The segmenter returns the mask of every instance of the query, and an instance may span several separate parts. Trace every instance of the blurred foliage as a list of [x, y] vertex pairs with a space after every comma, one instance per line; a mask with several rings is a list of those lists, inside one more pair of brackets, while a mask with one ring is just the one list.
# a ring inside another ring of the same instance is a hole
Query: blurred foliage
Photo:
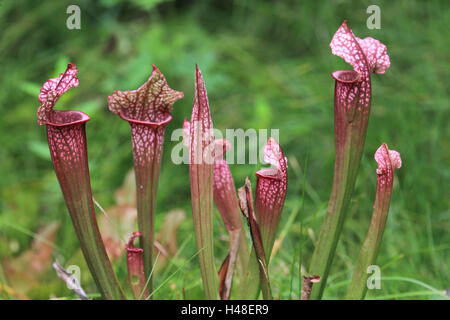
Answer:
[[[4, 261], [18, 257], [29, 249], [38, 229], [58, 220], [59, 224], [53, 255], [66, 265], [77, 264], [87, 273], [49, 158], [44, 129], [35, 123], [39, 89], [44, 81], [61, 73], [69, 60], [79, 68], [80, 86], [69, 91], [58, 103], [58, 109], [77, 109], [88, 113], [92, 119], [87, 125], [89, 159], [94, 197], [105, 209], [114, 205], [114, 191], [119, 188], [132, 163], [129, 125], [107, 110], [107, 96], [117, 89], [135, 89], [149, 77], [152, 62], [165, 74], [171, 87], [185, 92], [185, 98], [175, 104], [172, 121], [167, 127], [164, 156], [159, 188], [157, 228], [162, 224], [166, 212], [175, 208], [186, 209], [187, 217], [179, 229], [179, 252], [155, 282], [162, 287], [155, 295], [161, 299], [203, 298], [201, 283], [196, 257], [190, 206], [188, 166], [172, 164], [170, 154], [177, 141], [170, 141], [171, 132], [182, 125], [183, 117], [190, 117], [193, 98], [194, 65], [198, 62], [206, 82], [215, 128], [279, 128], [282, 146], [289, 159], [289, 188], [280, 230], [296, 210], [302, 209], [287, 228], [287, 234], [270, 267], [275, 296], [285, 300], [298, 295], [298, 267], [293, 259], [301, 244], [301, 263], [307, 267], [312, 253], [313, 240], [320, 228], [333, 178], [334, 147], [333, 136], [333, 81], [329, 74], [334, 70], [348, 67], [342, 60], [331, 55], [328, 45], [333, 34], [345, 18], [358, 37], [372, 36], [387, 45], [392, 67], [383, 75], [374, 75], [372, 112], [363, 160], [349, 215], [333, 266], [325, 298], [342, 298], [369, 223], [376, 183], [374, 153], [382, 141], [402, 153], [403, 165], [397, 176], [387, 228], [378, 260], [384, 276], [399, 276], [421, 281], [441, 290], [450, 287], [450, 199], [448, 192], [450, 181], [449, 70], [450, 13], [448, 1], [375, 1], [381, 7], [381, 30], [368, 30], [366, 9], [373, 1], [218, 1], [110, 0], [48, 1], [0, 0], [0, 106], [1, 110], [0, 131], [0, 260]], [[50, 269], [39, 284], [23, 293], [33, 298], [70, 295]], [[416, 282], [384, 281], [381, 290], [369, 293], [372, 298], [395, 297], [422, 289]], [[227, 247], [225, 230], [217, 213], [215, 223], [217, 265], [224, 258]], [[66, 9], [72, 3], [81, 7], [81, 30], [68, 30]], [[258, 168], [253, 165], [231, 165], [237, 187]], [[114, 263], [120, 279], [127, 279], [124, 259]], [[6, 269], [0, 269], [0, 283], [15, 288]], [[96, 292], [89, 275], [81, 280], [88, 292]], [[302, 184], [306, 157], [309, 159], [304, 188]], [[10, 294], [0, 292], [0, 297], [9, 298]], [[417, 294], [416, 298], [434, 297]], [[305, 190], [305, 202], [300, 200]]]

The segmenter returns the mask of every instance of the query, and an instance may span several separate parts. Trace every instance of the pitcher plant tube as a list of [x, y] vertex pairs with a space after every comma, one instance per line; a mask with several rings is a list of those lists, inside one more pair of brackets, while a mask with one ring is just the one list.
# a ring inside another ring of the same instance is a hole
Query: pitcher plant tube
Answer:
[[356, 266], [353, 275], [352, 281], [348, 290], [346, 299], [356, 300], [364, 299], [367, 291], [367, 281], [369, 276], [368, 267], [375, 264], [377, 255], [379, 250], [382, 238], [384, 232], [389, 211], [394, 179], [394, 170], [400, 168], [402, 164], [400, 154], [396, 151], [388, 149], [387, 145], [383, 143], [376, 152], [374, 157], [379, 166], [376, 171], [377, 177], [377, 186], [371, 221], [367, 235], [360, 251]]
[[225, 139], [215, 139], [215, 146], [214, 178], [213, 189], [213, 198], [224, 222], [226, 228], [229, 236], [229, 250], [219, 272], [223, 270], [223, 276], [220, 277], [220, 292], [222, 299], [229, 299], [235, 267], [241, 281], [243, 280], [244, 272], [247, 265], [248, 257], [248, 248], [243, 226], [241, 215], [234, 182], [229, 166], [224, 156], [225, 153], [232, 147], [230, 142]]
[[[170, 88], [163, 74], [153, 64], [153, 71], [149, 79], [137, 90], [127, 91], [116, 90], [108, 99], [109, 110], [129, 122], [131, 129], [131, 136], [135, 171], [138, 224], [139, 230], [142, 234], [141, 247], [143, 249], [144, 269], [146, 277], [150, 277], [153, 264], [154, 218], [163, 145], [165, 126], [172, 119], [171, 112], [176, 101], [184, 97], [183, 93]], [[152, 291], [153, 280], [151, 277], [147, 288]]]
[[[270, 261], [270, 257], [272, 250], [279, 221], [284, 204], [287, 188], [287, 159], [284, 155], [281, 148], [276, 140], [270, 137], [264, 149], [264, 161], [272, 165], [272, 167], [262, 169], [256, 172], [257, 182], [255, 196], [255, 214], [258, 225], [261, 232], [261, 236], [265, 253], [265, 259], [268, 265]], [[254, 299], [258, 298], [260, 289], [259, 274], [259, 264], [254, 249], [249, 258], [246, 276], [246, 279], [240, 287], [239, 296], [240, 299]]]
[[127, 267], [129, 282], [135, 299], [146, 299], [149, 295], [149, 293], [146, 282], [146, 278], [144, 270], [143, 255], [143, 249], [135, 246], [134, 243], [135, 239], [140, 237], [143, 235], [139, 232], [133, 232], [126, 246], [127, 256]]
[[109, 259], [99, 231], [92, 197], [88, 164], [85, 125], [90, 118], [85, 113], [78, 111], [61, 111], [53, 109], [60, 96], [72, 87], [78, 87], [79, 81], [76, 75], [78, 71], [75, 64], [69, 63], [65, 72], [61, 73], [59, 77], [50, 79], [42, 86], [39, 96], [40, 106], [37, 113], [38, 119], [38, 124], [46, 126], [48, 142], [52, 161], [75, 231], [88, 266], [99, 291], [104, 299], [125, 299]]
[[[225, 139], [214, 139], [214, 158], [213, 199], [220, 213], [229, 236], [229, 246], [228, 253], [219, 270], [219, 293], [222, 300], [228, 300], [230, 297], [235, 267], [242, 279], [246, 267], [248, 256], [248, 249], [239, 208], [234, 181], [228, 165], [223, 155], [232, 147], [230, 142]], [[190, 130], [190, 122], [185, 118], [183, 125], [183, 142], [185, 146], [189, 148]]]
[[195, 78], [195, 87], [194, 100], [190, 124], [189, 163], [192, 211], [196, 242], [203, 285], [206, 300], [219, 299], [218, 275], [214, 262], [213, 233], [213, 217], [212, 213], [213, 197], [214, 148], [215, 148], [212, 123], [208, 98], [206, 89], [200, 69], [196, 65]]
[[390, 65], [386, 47], [379, 41], [369, 37], [362, 39], [355, 37], [345, 20], [333, 37], [330, 46], [333, 54], [342, 58], [355, 69], [335, 71], [332, 76], [335, 80], [334, 111], [335, 141], [335, 162], [333, 186], [326, 214], [312, 258], [309, 274], [318, 275], [322, 280], [312, 288], [310, 299], [321, 299], [327, 278], [348, 209], [361, 159], [366, 135], [371, 103], [371, 73], [383, 73]]

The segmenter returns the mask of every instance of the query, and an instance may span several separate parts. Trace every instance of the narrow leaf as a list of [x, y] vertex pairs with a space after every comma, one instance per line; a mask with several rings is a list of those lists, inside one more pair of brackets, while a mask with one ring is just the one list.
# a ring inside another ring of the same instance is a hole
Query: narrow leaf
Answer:
[[380, 247], [388, 216], [393, 185], [394, 175], [394, 170], [400, 168], [402, 164], [400, 154], [396, 151], [388, 149], [387, 145], [383, 143], [378, 149], [375, 154], [375, 159], [378, 163], [378, 167], [376, 171], [377, 177], [377, 189], [372, 214], [372, 219], [364, 242], [360, 251], [356, 266], [354, 271], [352, 280], [347, 293], [347, 299], [364, 299], [367, 289], [367, 281], [369, 276], [368, 267], [375, 264], [377, 255]]
[[218, 299], [218, 277], [214, 261], [212, 212], [213, 190], [214, 148], [213, 128], [206, 89], [200, 69], [196, 66], [195, 83], [195, 92], [194, 101], [191, 118], [190, 135], [190, 161], [189, 166], [190, 172], [191, 196], [193, 219], [195, 235], [204, 290], [206, 299]]

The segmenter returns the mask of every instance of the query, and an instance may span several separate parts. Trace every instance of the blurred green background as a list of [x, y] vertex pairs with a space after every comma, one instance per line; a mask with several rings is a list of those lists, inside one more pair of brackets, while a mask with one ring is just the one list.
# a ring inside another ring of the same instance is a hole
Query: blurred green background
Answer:
[[[328, 46], [332, 36], [345, 18], [357, 37], [373, 36], [387, 46], [392, 65], [385, 75], [373, 75], [373, 102], [364, 154], [351, 207], [325, 293], [327, 299], [343, 299], [355, 261], [369, 224], [376, 183], [374, 153], [382, 141], [401, 153], [404, 167], [397, 171], [389, 219], [378, 259], [384, 279], [381, 290], [371, 290], [367, 297], [376, 299], [399, 298], [437, 299], [450, 284], [450, 132], [449, 83], [450, 13], [448, 1], [239, 1], [166, 1], [162, 0], [40, 1], [0, 0], [0, 143], [0, 262], [0, 298], [17, 298], [20, 293], [30, 298], [73, 297], [50, 269], [52, 258], [58, 258], [64, 265], [77, 264], [82, 268], [82, 284], [90, 294], [96, 291], [86, 270], [50, 160], [44, 128], [35, 123], [39, 89], [46, 80], [64, 71], [67, 62], [74, 62], [79, 70], [80, 85], [67, 93], [56, 106], [60, 109], [77, 109], [88, 113], [92, 120], [86, 125], [93, 196], [104, 209], [115, 206], [114, 194], [132, 165], [129, 125], [108, 111], [107, 98], [115, 89], [126, 90], [137, 88], [150, 76], [152, 62], [165, 74], [171, 87], [185, 92], [185, 97], [174, 105], [173, 120], [167, 127], [157, 209], [157, 227], [161, 225], [167, 211], [177, 208], [185, 209], [186, 216], [177, 235], [180, 250], [163, 273], [156, 275], [157, 299], [203, 298], [198, 262], [190, 258], [196, 253], [191, 216], [188, 166], [171, 163], [170, 152], [177, 142], [169, 141], [171, 132], [182, 125], [183, 117], [190, 117], [193, 99], [195, 62], [201, 68], [207, 86], [213, 120], [215, 128], [279, 128], [280, 143], [289, 159], [289, 184], [287, 198], [279, 229], [285, 237], [269, 268], [274, 294], [279, 299], [298, 299], [299, 263], [307, 267], [324, 214], [332, 184], [334, 156], [332, 71], [349, 68], [342, 59], [332, 55]], [[37, 277], [22, 260], [41, 239], [37, 231], [55, 221], [61, 223], [52, 242], [51, 259], [43, 259], [44, 269]], [[217, 211], [215, 221], [217, 267], [222, 262], [227, 250], [226, 231]], [[76, 3], [81, 9], [81, 30], [67, 30], [66, 7]], [[375, 3], [381, 7], [381, 30], [368, 30], [366, 7]], [[255, 165], [231, 165], [236, 184], [241, 187], [247, 174], [254, 180]], [[126, 265], [124, 256], [114, 263], [119, 278], [126, 284]]]

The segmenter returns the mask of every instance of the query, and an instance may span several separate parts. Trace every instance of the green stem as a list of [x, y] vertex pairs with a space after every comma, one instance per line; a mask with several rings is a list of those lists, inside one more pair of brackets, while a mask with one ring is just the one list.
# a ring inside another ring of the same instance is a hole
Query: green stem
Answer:
[[366, 131], [350, 124], [346, 127], [344, 143], [341, 149], [336, 149], [335, 173], [333, 186], [327, 211], [313, 255], [310, 268], [310, 274], [318, 275], [322, 278], [320, 282], [313, 286], [310, 297], [310, 300], [321, 299], [324, 290], [331, 265], [346, 216], [354, 187], [364, 145]]
[[239, 189], [239, 195], [241, 211], [247, 219], [251, 235], [253, 246], [249, 260], [246, 274], [246, 278], [240, 287], [238, 299], [257, 299], [261, 288], [263, 295], [263, 299], [268, 300], [272, 300], [272, 295], [268, 271], [268, 267], [275, 237], [275, 231], [271, 228], [261, 228], [256, 220], [252, 196], [251, 186], [247, 177], [246, 182], [244, 186]]
[[389, 209], [389, 205], [385, 206], [381, 203], [383, 201], [382, 198], [389, 203], [390, 199], [390, 194], [388, 199], [382, 196], [376, 200], [372, 215], [371, 223], [365, 240], [360, 251], [356, 266], [353, 275], [352, 280], [347, 293], [346, 299], [351, 300], [359, 300], [364, 299], [367, 291], [367, 281], [369, 276], [368, 269], [369, 266], [374, 264], [378, 253], [384, 231]]
[[[258, 298], [260, 291], [260, 289], [263, 290], [262, 285], [260, 285], [260, 270], [261, 266], [257, 259], [257, 255], [254, 248], [252, 248], [245, 274], [246, 276], [244, 280], [240, 285], [240, 289], [238, 295], [238, 299], [244, 300], [245, 299], [253, 300]], [[272, 251], [274, 240], [273, 242], [274, 237], [268, 238], [264, 231], [266, 231], [260, 227], [263, 244], [264, 245], [265, 259], [266, 262], [265, 267], [267, 268], [270, 261], [270, 256]], [[263, 295], [264, 298], [264, 292]]]
[[122, 118], [128, 121], [130, 125], [131, 131], [132, 144], [136, 185], [137, 213], [139, 230], [142, 235], [140, 243], [143, 251], [144, 272], [147, 280], [149, 278], [148, 287], [150, 293], [153, 287], [153, 277], [150, 276], [153, 265], [154, 225], [154, 218], [157, 196], [157, 192], [160, 170], [165, 128], [165, 124], [171, 120], [171, 115], [165, 121], [158, 123], [131, 120], [120, 113]]
[[239, 230], [233, 230], [228, 233], [230, 238], [229, 243], [229, 248], [227, 256], [219, 271], [220, 284], [219, 288], [220, 296], [222, 300], [229, 300], [230, 298], [231, 291], [236, 263], [238, 259], [239, 249], [242, 234], [242, 230], [238, 229]]
[[369, 266], [374, 265], [377, 257], [388, 216], [392, 192], [394, 175], [394, 170], [402, 165], [400, 155], [397, 151], [389, 151], [386, 144], [382, 144], [375, 154], [375, 158], [379, 165], [377, 172], [377, 189], [373, 208], [371, 221], [367, 235], [361, 249], [353, 275], [352, 281], [349, 287], [346, 298], [350, 300], [355, 300], [364, 299], [367, 292], [369, 275], [368, 270]]
[[[207, 300], [219, 299], [218, 284], [218, 276], [214, 262], [213, 240], [212, 201], [212, 168], [206, 172], [200, 168], [194, 170], [194, 167], [199, 167], [203, 165], [191, 165], [191, 181], [198, 181], [198, 175], [203, 176], [202, 183], [206, 184], [202, 186], [198, 185], [197, 193], [193, 196], [193, 221], [198, 252], [200, 266], [205, 294]], [[206, 173], [211, 173], [205, 176]], [[196, 178], [192, 179], [194, 175]]]
[[243, 227], [240, 231], [240, 242], [238, 252], [238, 256], [236, 264], [236, 270], [239, 282], [240, 283], [244, 282], [246, 270], [249, 257], [249, 251], [245, 232]]
[[[254, 274], [259, 274], [259, 281], [264, 301], [265, 300], [272, 300], [272, 295], [268, 271], [268, 263], [272, 249], [273, 245], [266, 250], [264, 244], [266, 244], [261, 234], [259, 237], [262, 241], [253, 241], [253, 246], [252, 255], [255, 254], [255, 258], [254, 261], [256, 261], [259, 272]], [[253, 220], [251, 229], [256, 230], [258, 234], [259, 230], [255, 220]], [[256, 231], [251, 231], [253, 233]], [[254, 238], [254, 236], [251, 237]]]
[[[133, 135], [133, 149], [135, 162], [134, 166], [136, 179], [137, 197], [137, 211], [139, 231], [142, 233], [141, 244], [143, 251], [144, 270], [146, 279], [149, 279], [148, 286], [149, 293], [153, 288], [153, 277], [150, 276], [153, 265], [154, 222], [154, 218], [156, 203], [161, 160], [162, 154], [162, 142], [164, 135], [164, 126], [154, 126], [131, 123]], [[144, 150], [138, 145], [139, 141], [143, 140], [147, 136], [149, 141], [157, 141], [147, 146]], [[150, 156], [141, 156], [141, 153], [145, 155], [148, 151]], [[145, 159], [143, 162], [136, 159]]]
[[260, 287], [260, 282], [259, 265], [254, 248], [252, 248], [251, 253], [249, 257], [244, 280], [240, 285], [237, 299], [242, 300], [254, 300], [258, 299], [260, 291], [261, 285]]

